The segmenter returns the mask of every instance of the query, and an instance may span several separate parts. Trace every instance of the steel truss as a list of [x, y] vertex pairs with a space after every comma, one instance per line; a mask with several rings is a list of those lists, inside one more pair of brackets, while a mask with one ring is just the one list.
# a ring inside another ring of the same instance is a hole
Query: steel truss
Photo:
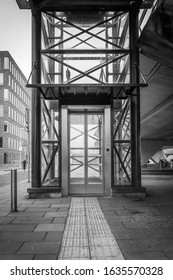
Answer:
[[[134, 24], [129, 24], [133, 21], [130, 12], [104, 12], [98, 21], [80, 23], [75, 21], [69, 12], [47, 12], [45, 11], [40, 13], [40, 21], [41, 49], [38, 45], [36, 57], [37, 63], [34, 60], [32, 70], [27, 83], [27, 87], [35, 88], [35, 92], [39, 101], [39, 93], [42, 100], [42, 137], [41, 141], [42, 161], [42, 185], [51, 185], [55, 183], [59, 185], [60, 177], [59, 179], [60, 169], [59, 164], [60, 154], [59, 123], [59, 102], [62, 104], [74, 104], [77, 99], [85, 103], [88, 97], [90, 105], [94, 102], [99, 105], [99, 97], [101, 101], [100, 104], [109, 104], [114, 103], [112, 120], [113, 134], [112, 138], [113, 152], [114, 185], [132, 185], [132, 173], [131, 153], [134, 149], [131, 139], [131, 122], [135, 123], [137, 116], [131, 116], [131, 98], [133, 98], [133, 105], [137, 98], [139, 88], [147, 85], [144, 77], [140, 71], [137, 60], [134, 54], [137, 53], [135, 47], [136, 42], [132, 38], [132, 25], [136, 28]], [[78, 168], [82, 163], [77, 160], [74, 168]], [[52, 102], [58, 105], [52, 107]], [[91, 159], [90, 168], [93, 168]], [[104, 103], [106, 99], [109, 103]]]
[[42, 98], [42, 127], [41, 131], [42, 137], [41, 145], [42, 157], [42, 185], [58, 185], [59, 187], [59, 155], [60, 147], [59, 126], [59, 113], [58, 102], [56, 101], [46, 101]]
[[114, 171], [114, 185], [130, 185], [131, 183], [131, 119], [130, 104], [131, 100], [129, 97], [128, 99], [120, 101], [115, 101], [114, 103], [113, 114], [113, 151]]

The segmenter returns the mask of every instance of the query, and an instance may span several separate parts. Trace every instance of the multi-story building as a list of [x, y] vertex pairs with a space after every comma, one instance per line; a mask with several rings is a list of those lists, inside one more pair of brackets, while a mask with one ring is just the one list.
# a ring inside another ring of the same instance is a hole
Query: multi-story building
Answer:
[[20, 163], [23, 159], [27, 159], [27, 147], [28, 133], [26, 129], [26, 112], [29, 112], [31, 105], [31, 97], [30, 92], [25, 86], [27, 81], [24, 75], [8, 51], [0, 51], [0, 164], [13, 163]]

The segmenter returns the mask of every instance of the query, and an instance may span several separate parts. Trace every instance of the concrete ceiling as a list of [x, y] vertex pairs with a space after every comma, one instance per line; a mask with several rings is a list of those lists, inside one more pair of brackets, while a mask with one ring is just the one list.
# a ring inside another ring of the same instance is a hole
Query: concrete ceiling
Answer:
[[139, 40], [139, 45], [141, 49], [140, 62], [140, 66], [147, 80], [149, 87], [141, 90], [141, 133], [143, 139], [173, 140], [173, 37], [172, 39], [173, 26], [170, 20], [173, 16], [173, 1], [166, 0], [161, 8], [153, 14], [143, 31], [140, 39]]

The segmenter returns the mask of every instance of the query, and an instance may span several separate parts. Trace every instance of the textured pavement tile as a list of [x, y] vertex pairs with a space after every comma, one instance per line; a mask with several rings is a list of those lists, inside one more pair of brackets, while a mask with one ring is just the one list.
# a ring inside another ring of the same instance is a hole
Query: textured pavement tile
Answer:
[[53, 219], [51, 218], [43, 218], [45, 217], [41, 218], [43, 217], [39, 218], [27, 217], [27, 219], [22, 217], [17, 218], [19, 217], [15, 218], [12, 223], [13, 224], [40, 224], [51, 223]]
[[45, 255], [36, 255], [34, 256], [34, 260], [56, 260], [57, 258], [57, 254], [47, 254]]
[[71, 259], [75, 258], [79, 258], [77, 259], [84, 258], [89, 258], [89, 252], [88, 247], [68, 247], [70, 248], [65, 247], [61, 247], [60, 252], [58, 258], [59, 259], [61, 259], [63, 256], [63, 259], [66, 258], [73, 260]]
[[66, 239], [63, 239], [61, 245], [62, 247], [66, 246], [67, 247], [82, 247], [80, 246], [84, 247], [89, 246], [88, 239], [89, 238], [70, 238]]
[[64, 224], [40, 224], [38, 225], [37, 225], [34, 231], [36, 232], [37, 231], [47, 231], [45, 232], [52, 231], [63, 231], [64, 229]]
[[45, 236], [44, 241], [61, 242], [63, 234], [62, 230], [60, 233], [60, 231], [58, 232], [47, 232]]
[[18, 254], [45, 254], [43, 255], [50, 254], [57, 254], [59, 250], [60, 244], [61, 243], [55, 242], [25, 242], [17, 253]]
[[0, 241], [42, 241], [45, 235], [45, 233], [43, 232], [14, 232], [10, 231], [12, 232], [1, 232], [0, 235]]
[[10, 254], [15, 254], [21, 246], [22, 244], [22, 242], [5, 241], [4, 241], [2, 242], [0, 242], [0, 253], [1, 255]]
[[61, 249], [59, 254], [58, 259], [90, 259], [95, 258], [102, 259], [106, 258], [113, 259], [123, 259], [123, 257], [108, 224], [105, 219], [96, 198], [72, 198], [71, 205], [65, 228], [61, 245]]
[[33, 231], [35, 227], [35, 225], [24, 225], [26, 224], [20, 225], [15, 225], [10, 224], [8, 225], [0, 225], [0, 231]]

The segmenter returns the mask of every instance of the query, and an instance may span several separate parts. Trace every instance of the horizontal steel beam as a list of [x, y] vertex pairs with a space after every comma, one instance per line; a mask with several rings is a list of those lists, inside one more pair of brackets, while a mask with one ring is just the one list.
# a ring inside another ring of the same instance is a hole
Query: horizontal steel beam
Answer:
[[118, 49], [63, 49], [53, 50], [48, 49], [44, 50], [41, 50], [41, 53], [56, 54], [109, 54], [120, 53], [129, 54], [130, 52], [130, 50]]

